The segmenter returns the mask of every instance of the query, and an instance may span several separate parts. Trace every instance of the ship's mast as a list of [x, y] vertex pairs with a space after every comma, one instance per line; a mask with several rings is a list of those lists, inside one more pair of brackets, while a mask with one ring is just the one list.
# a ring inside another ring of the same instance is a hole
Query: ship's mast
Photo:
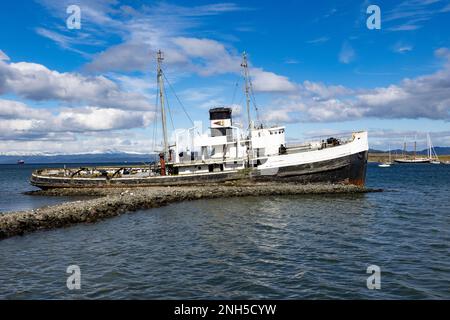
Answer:
[[245, 51], [243, 54], [243, 60], [241, 64], [241, 67], [243, 67], [244, 73], [245, 86], [246, 102], [247, 113], [248, 121], [248, 129], [251, 130], [252, 126], [251, 116], [250, 111], [250, 84], [248, 66], [247, 54]]
[[402, 157], [405, 158], [406, 158], [406, 140], [404, 140], [403, 148], [402, 153]]
[[163, 54], [161, 50], [160, 49], [157, 53], [157, 79], [159, 87], [160, 102], [161, 112], [162, 125], [164, 144], [164, 149], [163, 151], [165, 160], [169, 160], [169, 154], [168, 156], [169, 150], [168, 146], [167, 131], [166, 118], [164, 102], [164, 88], [163, 75], [161, 66], [164, 59]]

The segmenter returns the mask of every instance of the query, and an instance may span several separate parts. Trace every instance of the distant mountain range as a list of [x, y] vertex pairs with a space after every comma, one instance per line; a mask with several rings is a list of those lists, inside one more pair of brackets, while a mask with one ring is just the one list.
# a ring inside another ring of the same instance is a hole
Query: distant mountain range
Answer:
[[[53, 164], [90, 163], [148, 163], [156, 160], [157, 156], [154, 154], [125, 153], [121, 152], [108, 152], [106, 153], [72, 154], [66, 154], [62, 155], [54, 154], [40, 154], [26, 155], [0, 154], [0, 164], [16, 164], [19, 160], [23, 160], [27, 164]], [[435, 150], [438, 155], [450, 155], [450, 147], [435, 147]], [[387, 151], [378, 150], [370, 148], [369, 153], [386, 153]], [[391, 150], [391, 154], [401, 154], [402, 150], [401, 149]], [[426, 149], [417, 152], [418, 155], [427, 155], [428, 150]], [[408, 154], [412, 154], [413, 152], [408, 151]]]
[[107, 152], [109, 153], [100, 153], [78, 154], [73, 155], [69, 154], [65, 155], [48, 155], [44, 154], [24, 155], [0, 155], [0, 164], [16, 164], [19, 160], [23, 160], [27, 164], [50, 164], [57, 163], [61, 164], [80, 163], [148, 163], [153, 161], [157, 158], [155, 154], [120, 153], [122, 152], [113, 153]]
[[[435, 151], [439, 157], [440, 154], [441, 155], [450, 155], [450, 147], [434, 147]], [[387, 150], [385, 151], [373, 149], [369, 149], [369, 153], [385, 153], [389, 152]], [[427, 155], [428, 153], [428, 149], [423, 149], [425, 150], [417, 151], [418, 156], [419, 155]], [[394, 149], [396, 150], [391, 150], [391, 153], [394, 154], [402, 154], [403, 150], [401, 149]], [[408, 150], [407, 153], [407, 154], [413, 154], [413, 151]]]

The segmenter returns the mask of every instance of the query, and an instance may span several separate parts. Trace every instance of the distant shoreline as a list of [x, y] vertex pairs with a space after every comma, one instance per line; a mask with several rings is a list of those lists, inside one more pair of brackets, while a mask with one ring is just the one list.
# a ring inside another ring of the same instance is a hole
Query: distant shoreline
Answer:
[[[87, 161], [69, 161], [61, 162], [63, 161], [51, 162], [41, 162], [27, 161], [23, 164], [17, 164], [17, 161], [9, 162], [0, 162], [0, 166], [3, 165], [15, 165], [19, 166], [30, 165], [39, 165], [59, 167], [63, 167], [64, 165], [71, 166], [99, 164], [100, 165], [127, 165], [131, 166], [135, 165], [150, 164], [152, 159], [147, 159], [147, 161], [140, 161], [134, 159], [130, 161], [125, 161], [121, 159], [113, 160]], [[368, 162], [372, 163], [381, 162], [387, 162], [389, 159], [389, 154], [386, 152], [381, 153], [379, 152], [369, 152], [368, 157]], [[450, 161], [450, 154], [448, 155], [440, 155], [438, 156], [441, 161]], [[393, 153], [391, 155], [391, 159], [401, 158], [403, 154]], [[419, 153], [418, 152], [417, 157], [422, 157], [427, 156]], [[412, 156], [412, 153], [408, 152], [408, 156]]]
[[[368, 158], [368, 162], [372, 163], [385, 162], [389, 161], [389, 154], [387, 153], [369, 153]], [[450, 161], [450, 155], [440, 155], [438, 156], [441, 161]], [[400, 154], [391, 154], [391, 159], [392, 161], [397, 158], [401, 158], [404, 157]], [[417, 154], [417, 157], [424, 157], [427, 155], [423, 155]], [[409, 152], [407, 156], [412, 156]]]

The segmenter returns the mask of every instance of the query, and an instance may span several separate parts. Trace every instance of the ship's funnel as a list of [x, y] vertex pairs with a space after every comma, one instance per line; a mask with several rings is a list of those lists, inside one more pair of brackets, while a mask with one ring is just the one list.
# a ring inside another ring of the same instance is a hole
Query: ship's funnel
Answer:
[[220, 108], [214, 108], [209, 110], [210, 116], [210, 121], [211, 135], [212, 137], [221, 136], [225, 136], [227, 129], [231, 128], [232, 124], [232, 108], [227, 108], [222, 107]]

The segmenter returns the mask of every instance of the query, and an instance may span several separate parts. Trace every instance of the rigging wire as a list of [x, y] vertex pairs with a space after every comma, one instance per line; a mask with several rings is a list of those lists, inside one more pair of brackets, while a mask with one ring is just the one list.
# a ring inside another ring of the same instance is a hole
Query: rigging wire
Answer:
[[239, 84], [240, 80], [238, 80], [235, 85], [235, 86], [232, 98], [231, 105], [233, 105], [235, 98], [237, 90], [237, 89], [239, 86]]
[[172, 91], [178, 102], [182, 108], [185, 114], [191, 123], [193, 126], [194, 124], [194, 122], [193, 121], [186, 110], [186, 109], [176, 93], [173, 87], [169, 81], [165, 74], [165, 72], [162, 72], [164, 78], [169, 86], [169, 87]]
[[249, 83], [251, 99], [256, 113], [257, 121], [261, 123], [260, 117], [259, 114], [259, 110], [256, 103], [256, 99], [254, 94], [253, 85], [251, 79], [250, 71], [248, 69], [248, 74], [249, 80], [248, 78]]
[[241, 98], [238, 104], [238, 105], [242, 105], [243, 101], [245, 97], [244, 93], [243, 95], [242, 93]]
[[157, 92], [155, 102], [155, 116], [153, 126], [153, 144], [152, 146], [153, 150], [152, 150], [153, 152], [156, 151], [156, 140], [158, 121], [158, 115], [159, 117], [158, 110], [159, 88], [157, 88]]
[[167, 95], [167, 94], [168, 93], [164, 92], [165, 99], [169, 115], [170, 120], [171, 122], [172, 128], [175, 132], [175, 128], [174, 124], [171, 110], [169, 102]]

